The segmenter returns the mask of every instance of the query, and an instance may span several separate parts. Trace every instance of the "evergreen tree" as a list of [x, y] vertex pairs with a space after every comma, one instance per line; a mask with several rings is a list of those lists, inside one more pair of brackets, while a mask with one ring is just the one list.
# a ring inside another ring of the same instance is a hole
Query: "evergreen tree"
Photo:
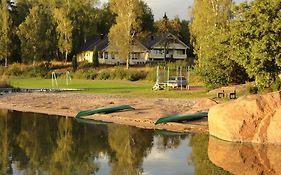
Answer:
[[139, 18], [142, 14], [139, 1], [137, 0], [111, 0], [110, 3], [111, 10], [116, 14], [117, 14], [116, 20], [116, 24], [111, 27], [109, 35], [110, 49], [111, 50], [115, 52], [117, 51], [117, 55], [125, 60], [126, 60], [126, 65], [128, 69], [129, 67], [129, 62], [130, 60], [129, 55], [133, 41], [137, 33], [140, 29], [140, 22]]

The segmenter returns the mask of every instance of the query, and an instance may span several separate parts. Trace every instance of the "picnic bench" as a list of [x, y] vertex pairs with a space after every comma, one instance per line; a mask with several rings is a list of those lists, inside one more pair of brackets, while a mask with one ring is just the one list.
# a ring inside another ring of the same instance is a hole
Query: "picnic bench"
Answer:
[[236, 91], [236, 90], [231, 91], [229, 90], [223, 90], [220, 92], [218, 92], [217, 97], [220, 98], [228, 98], [229, 96], [229, 99], [236, 99], [237, 98]]

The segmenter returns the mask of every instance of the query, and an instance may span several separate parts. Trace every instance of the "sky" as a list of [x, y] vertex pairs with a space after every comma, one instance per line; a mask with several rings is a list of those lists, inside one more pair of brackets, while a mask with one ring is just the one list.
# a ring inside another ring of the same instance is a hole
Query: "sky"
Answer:
[[[152, 10], [152, 11], [154, 15], [154, 19], [157, 20], [161, 19], [166, 11], [168, 18], [172, 19], [177, 16], [181, 19], [188, 19], [188, 9], [192, 6], [193, 2], [193, 0], [144, 0]], [[239, 3], [247, 0], [235, 0], [235, 2]], [[105, 3], [109, 1], [107, 0], [100, 0], [101, 3]]]

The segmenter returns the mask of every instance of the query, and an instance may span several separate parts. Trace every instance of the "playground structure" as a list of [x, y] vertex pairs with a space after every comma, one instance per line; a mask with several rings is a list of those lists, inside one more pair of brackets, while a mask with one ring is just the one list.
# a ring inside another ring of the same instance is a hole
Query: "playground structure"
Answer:
[[58, 77], [64, 75], [65, 73], [66, 81], [66, 85], [68, 86], [72, 80], [71, 81], [71, 76], [69, 71], [64, 71], [66, 72], [52, 72], [52, 88], [57, 87], [55, 88], [59, 88], [58, 82], [57, 79]]
[[182, 88], [190, 89], [189, 84], [190, 71], [190, 67], [188, 66], [187, 68], [183, 68], [183, 66], [177, 66], [176, 69], [172, 69], [169, 67], [163, 67], [161, 72], [160, 70], [160, 66], [157, 66], [156, 73], [156, 82], [152, 89], [155, 90], [164, 90], [164, 89], [172, 87], [173, 89], [175, 88], [179, 88], [179, 86], [182, 91], [184, 89]]

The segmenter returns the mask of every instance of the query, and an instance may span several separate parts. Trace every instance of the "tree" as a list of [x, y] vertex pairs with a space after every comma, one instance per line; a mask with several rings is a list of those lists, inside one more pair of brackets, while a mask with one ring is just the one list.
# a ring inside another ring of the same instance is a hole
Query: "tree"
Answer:
[[67, 57], [69, 52], [70, 54], [72, 47], [72, 30], [73, 28], [71, 22], [63, 12], [62, 9], [55, 8], [53, 12], [53, 16], [57, 26], [56, 29], [58, 41], [58, 48], [61, 53], [65, 53], [65, 62], [67, 62]]
[[9, 31], [10, 29], [10, 20], [8, 8], [7, 0], [1, 0], [0, 13], [1, 14], [0, 19], [1, 17], [0, 24], [0, 59], [4, 59], [5, 61], [5, 67], [7, 67], [8, 63], [8, 57], [10, 53], [9, 51], [10, 37]]
[[33, 60], [33, 64], [40, 59], [43, 59], [43, 57], [48, 57], [53, 47], [54, 43], [53, 39], [52, 41], [52, 37], [54, 34], [54, 27], [52, 23], [51, 16], [49, 15], [48, 14], [46, 10], [40, 6], [34, 6], [30, 11], [30, 13], [26, 18], [24, 22], [20, 24], [18, 28], [17, 35], [19, 36], [21, 43], [21, 48], [23, 56]]
[[88, 38], [96, 34], [96, 32], [97, 32], [95, 27], [92, 27], [97, 25], [97, 21], [98, 11], [96, 10], [96, 6], [97, 0], [62, 0], [62, 1], [61, 5], [68, 18], [71, 20], [73, 28], [72, 33], [72, 39], [73, 43], [72, 54], [77, 52], [81, 45], [85, 43]]
[[140, 4], [138, 0], [111, 0], [110, 3], [110, 7], [112, 11], [116, 14], [117, 14], [116, 20], [116, 24], [112, 26], [110, 30], [109, 35], [110, 50], [116, 52], [118, 56], [126, 60], [126, 63], [127, 69], [129, 68], [130, 54], [132, 44], [134, 39], [136, 35], [139, 30], [140, 23], [139, 16], [140, 18], [142, 12], [141, 11]]
[[94, 48], [93, 53], [93, 65], [94, 67], [98, 67], [99, 65], [98, 54], [98, 50], [97, 52], [96, 48]]
[[255, 79], [256, 85], [261, 89], [271, 86], [277, 78], [279, 79], [278, 75], [281, 70], [281, 52], [280, 54], [281, 46], [281, 15], [280, 10], [281, 4], [281, 0], [258, 0], [250, 2], [252, 4], [247, 4], [245, 3], [236, 8], [234, 15], [234, 19], [231, 24], [231, 33], [232, 39], [230, 40], [231, 50], [233, 55], [233, 59], [239, 64], [245, 68], [250, 77]]
[[97, 33], [100, 34], [108, 34], [109, 31], [112, 26], [115, 22], [116, 15], [112, 13], [111, 9], [110, 11], [109, 3], [108, 3], [105, 5], [100, 9], [98, 9], [97, 24]]
[[151, 33], [155, 32], [154, 21], [154, 16], [150, 7], [145, 2], [141, 0], [140, 2], [141, 12], [142, 14], [140, 18], [140, 27], [141, 33], [139, 33], [138, 37], [144, 37]]
[[194, 5], [193, 14], [193, 18], [190, 30], [191, 30], [192, 40], [196, 55], [198, 59], [196, 63], [196, 69], [203, 79], [208, 88], [212, 88], [233, 83], [240, 83], [244, 81], [247, 76], [244, 72], [244, 69], [231, 59], [231, 56], [229, 52], [229, 41], [231, 36], [228, 35], [229, 29], [229, 23], [232, 16], [231, 15], [232, 0], [196, 0]]

